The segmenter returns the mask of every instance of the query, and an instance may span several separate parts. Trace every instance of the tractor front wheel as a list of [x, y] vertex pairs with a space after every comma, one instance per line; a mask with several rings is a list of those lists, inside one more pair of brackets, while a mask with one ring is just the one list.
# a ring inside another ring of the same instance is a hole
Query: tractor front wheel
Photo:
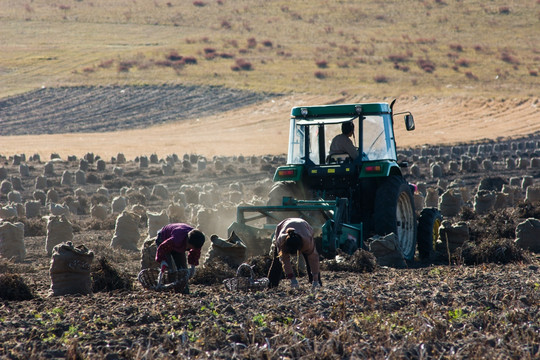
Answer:
[[414, 210], [413, 194], [409, 185], [401, 176], [395, 175], [391, 175], [379, 186], [376, 192], [374, 215], [374, 224], [376, 234], [383, 236], [393, 232], [397, 235], [399, 245], [406, 260], [413, 260], [416, 248], [416, 216]]
[[437, 208], [424, 208], [421, 212], [418, 219], [417, 240], [419, 256], [421, 260], [428, 259], [431, 255], [435, 248], [435, 244], [439, 235], [439, 228], [441, 225], [443, 217]]

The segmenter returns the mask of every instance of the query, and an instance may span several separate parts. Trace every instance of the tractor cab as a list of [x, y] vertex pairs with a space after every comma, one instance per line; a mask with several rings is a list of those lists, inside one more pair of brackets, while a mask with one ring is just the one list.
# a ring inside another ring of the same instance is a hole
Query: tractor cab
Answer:
[[[322, 165], [340, 163], [354, 163], [359, 166], [363, 161], [387, 159], [396, 160], [396, 153], [391, 114], [388, 104], [377, 103], [375, 104], [355, 104], [302, 107], [296, 107], [291, 110], [289, 149], [288, 154], [288, 164]], [[341, 134], [342, 124], [351, 121], [354, 125], [354, 131], [351, 140], [355, 146], [357, 153], [354, 158], [345, 153], [330, 155], [330, 145], [335, 136]]]
[[[349, 182], [344, 179], [352, 178], [355, 182], [360, 177], [372, 177], [387, 176], [394, 172], [401, 173], [396, 161], [397, 157], [393, 126], [392, 105], [385, 103], [366, 103], [317, 106], [294, 107], [291, 111], [287, 165], [277, 169], [273, 181], [308, 181], [312, 188], [334, 189], [340, 185], [344, 186]], [[355, 156], [346, 153], [330, 154], [330, 147], [332, 140], [342, 132], [342, 124], [351, 121], [354, 125], [354, 132], [350, 138], [356, 150]], [[414, 130], [414, 121], [409, 112], [405, 119], [407, 130]], [[325, 179], [334, 183], [317, 186], [316, 182]]]

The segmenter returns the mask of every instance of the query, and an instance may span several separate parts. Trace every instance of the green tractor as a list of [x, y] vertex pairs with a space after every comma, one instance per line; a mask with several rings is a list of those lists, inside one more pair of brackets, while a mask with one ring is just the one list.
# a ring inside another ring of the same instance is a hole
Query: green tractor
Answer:
[[[242, 206], [238, 208], [237, 221], [229, 227], [229, 235], [234, 231], [254, 246], [262, 245], [261, 251], [269, 245], [258, 243], [263, 239], [267, 239], [279, 221], [287, 217], [303, 217], [321, 232], [321, 253], [328, 257], [334, 257], [337, 247], [350, 254], [363, 246], [365, 240], [374, 235], [385, 235], [395, 232], [405, 260], [413, 260], [418, 242], [420, 257], [428, 257], [436, 237], [437, 217], [426, 216], [427, 221], [434, 224], [423, 224], [421, 234], [424, 238], [417, 240], [417, 220], [414, 205], [414, 185], [407, 183], [401, 170], [408, 163], [398, 163], [394, 133], [394, 117], [393, 108], [395, 100], [391, 103], [366, 103], [293, 107], [291, 113], [287, 165], [277, 168], [267, 206]], [[330, 153], [330, 146], [333, 138], [343, 132], [343, 123], [352, 123], [354, 127], [352, 138], [355, 153]], [[404, 112], [405, 127], [409, 132], [415, 128], [413, 116], [410, 112]], [[257, 227], [254, 222], [264, 219]], [[251, 241], [247, 238], [260, 240]]]

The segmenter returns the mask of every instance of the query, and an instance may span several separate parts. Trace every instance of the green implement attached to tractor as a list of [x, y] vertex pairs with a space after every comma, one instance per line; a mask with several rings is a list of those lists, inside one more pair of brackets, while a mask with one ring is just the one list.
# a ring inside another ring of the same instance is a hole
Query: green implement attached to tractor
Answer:
[[[391, 103], [367, 103], [294, 107], [291, 111], [287, 164], [277, 168], [267, 206], [240, 206], [237, 211], [237, 221], [229, 227], [229, 236], [233, 231], [253, 247], [261, 247], [259, 252], [270, 249], [268, 243], [277, 224], [283, 219], [289, 217], [301, 217], [308, 221], [321, 235], [320, 251], [325, 257], [334, 257], [337, 249], [350, 253], [364, 246], [364, 242], [373, 235], [384, 235], [396, 233], [404, 258], [408, 260], [414, 259], [418, 242], [421, 257], [429, 256], [436, 236], [435, 229], [429, 235], [431, 239], [417, 239], [418, 222], [414, 205], [414, 187], [405, 180], [402, 170], [408, 163], [398, 163], [394, 133], [394, 116], [393, 109], [395, 100]], [[334, 136], [344, 133], [346, 127], [341, 124], [353, 122], [352, 140], [356, 153], [330, 153], [330, 145]], [[405, 127], [409, 132], [415, 128], [413, 117], [410, 112], [404, 112]], [[422, 228], [429, 228], [430, 224], [423, 224]], [[423, 237], [430, 232], [421, 231]]]

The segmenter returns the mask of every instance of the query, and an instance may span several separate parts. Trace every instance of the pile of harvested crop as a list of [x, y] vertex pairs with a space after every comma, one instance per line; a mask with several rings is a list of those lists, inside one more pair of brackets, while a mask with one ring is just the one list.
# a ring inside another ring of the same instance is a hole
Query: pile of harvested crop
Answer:
[[529, 263], [530, 259], [526, 252], [521, 248], [517, 246], [513, 240], [509, 239], [488, 238], [483, 240], [477, 244], [469, 242], [466, 242], [456, 253], [457, 260], [469, 265], [475, 265], [483, 263], [489, 263], [504, 264], [521, 262], [524, 263]]
[[96, 218], [92, 218], [85, 223], [85, 229], [86, 231], [95, 230], [114, 230], [116, 223], [116, 218], [118, 217], [113, 214], [108, 216], [103, 220]]
[[0, 299], [7, 300], [31, 300], [34, 296], [30, 289], [25, 283], [22, 277], [16, 274], [11, 274], [0, 274]]
[[128, 272], [120, 272], [113, 267], [105, 257], [100, 257], [96, 264], [93, 264], [91, 268], [91, 275], [93, 280], [92, 289], [93, 292], [120, 290], [133, 290], [133, 284]]
[[235, 277], [237, 268], [228, 264], [219, 258], [215, 258], [201, 266], [197, 267], [196, 272], [192, 280], [194, 284], [208, 285], [217, 284], [221, 284], [225, 279]]
[[365, 272], [373, 272], [376, 267], [376, 257], [371, 253], [363, 249], [358, 249], [351, 255], [342, 252], [338, 249], [335, 259], [325, 260], [321, 262], [321, 269], [331, 271], [342, 271], [362, 273]]
[[517, 204], [515, 210], [515, 214], [514, 216], [521, 218], [533, 218], [540, 219], [540, 202], [522, 202]]
[[269, 270], [272, 263], [272, 259], [273, 258], [268, 255], [261, 255], [257, 256], [254, 256], [249, 258], [246, 262], [252, 266], [254, 272], [257, 277], [264, 277], [268, 275]]

